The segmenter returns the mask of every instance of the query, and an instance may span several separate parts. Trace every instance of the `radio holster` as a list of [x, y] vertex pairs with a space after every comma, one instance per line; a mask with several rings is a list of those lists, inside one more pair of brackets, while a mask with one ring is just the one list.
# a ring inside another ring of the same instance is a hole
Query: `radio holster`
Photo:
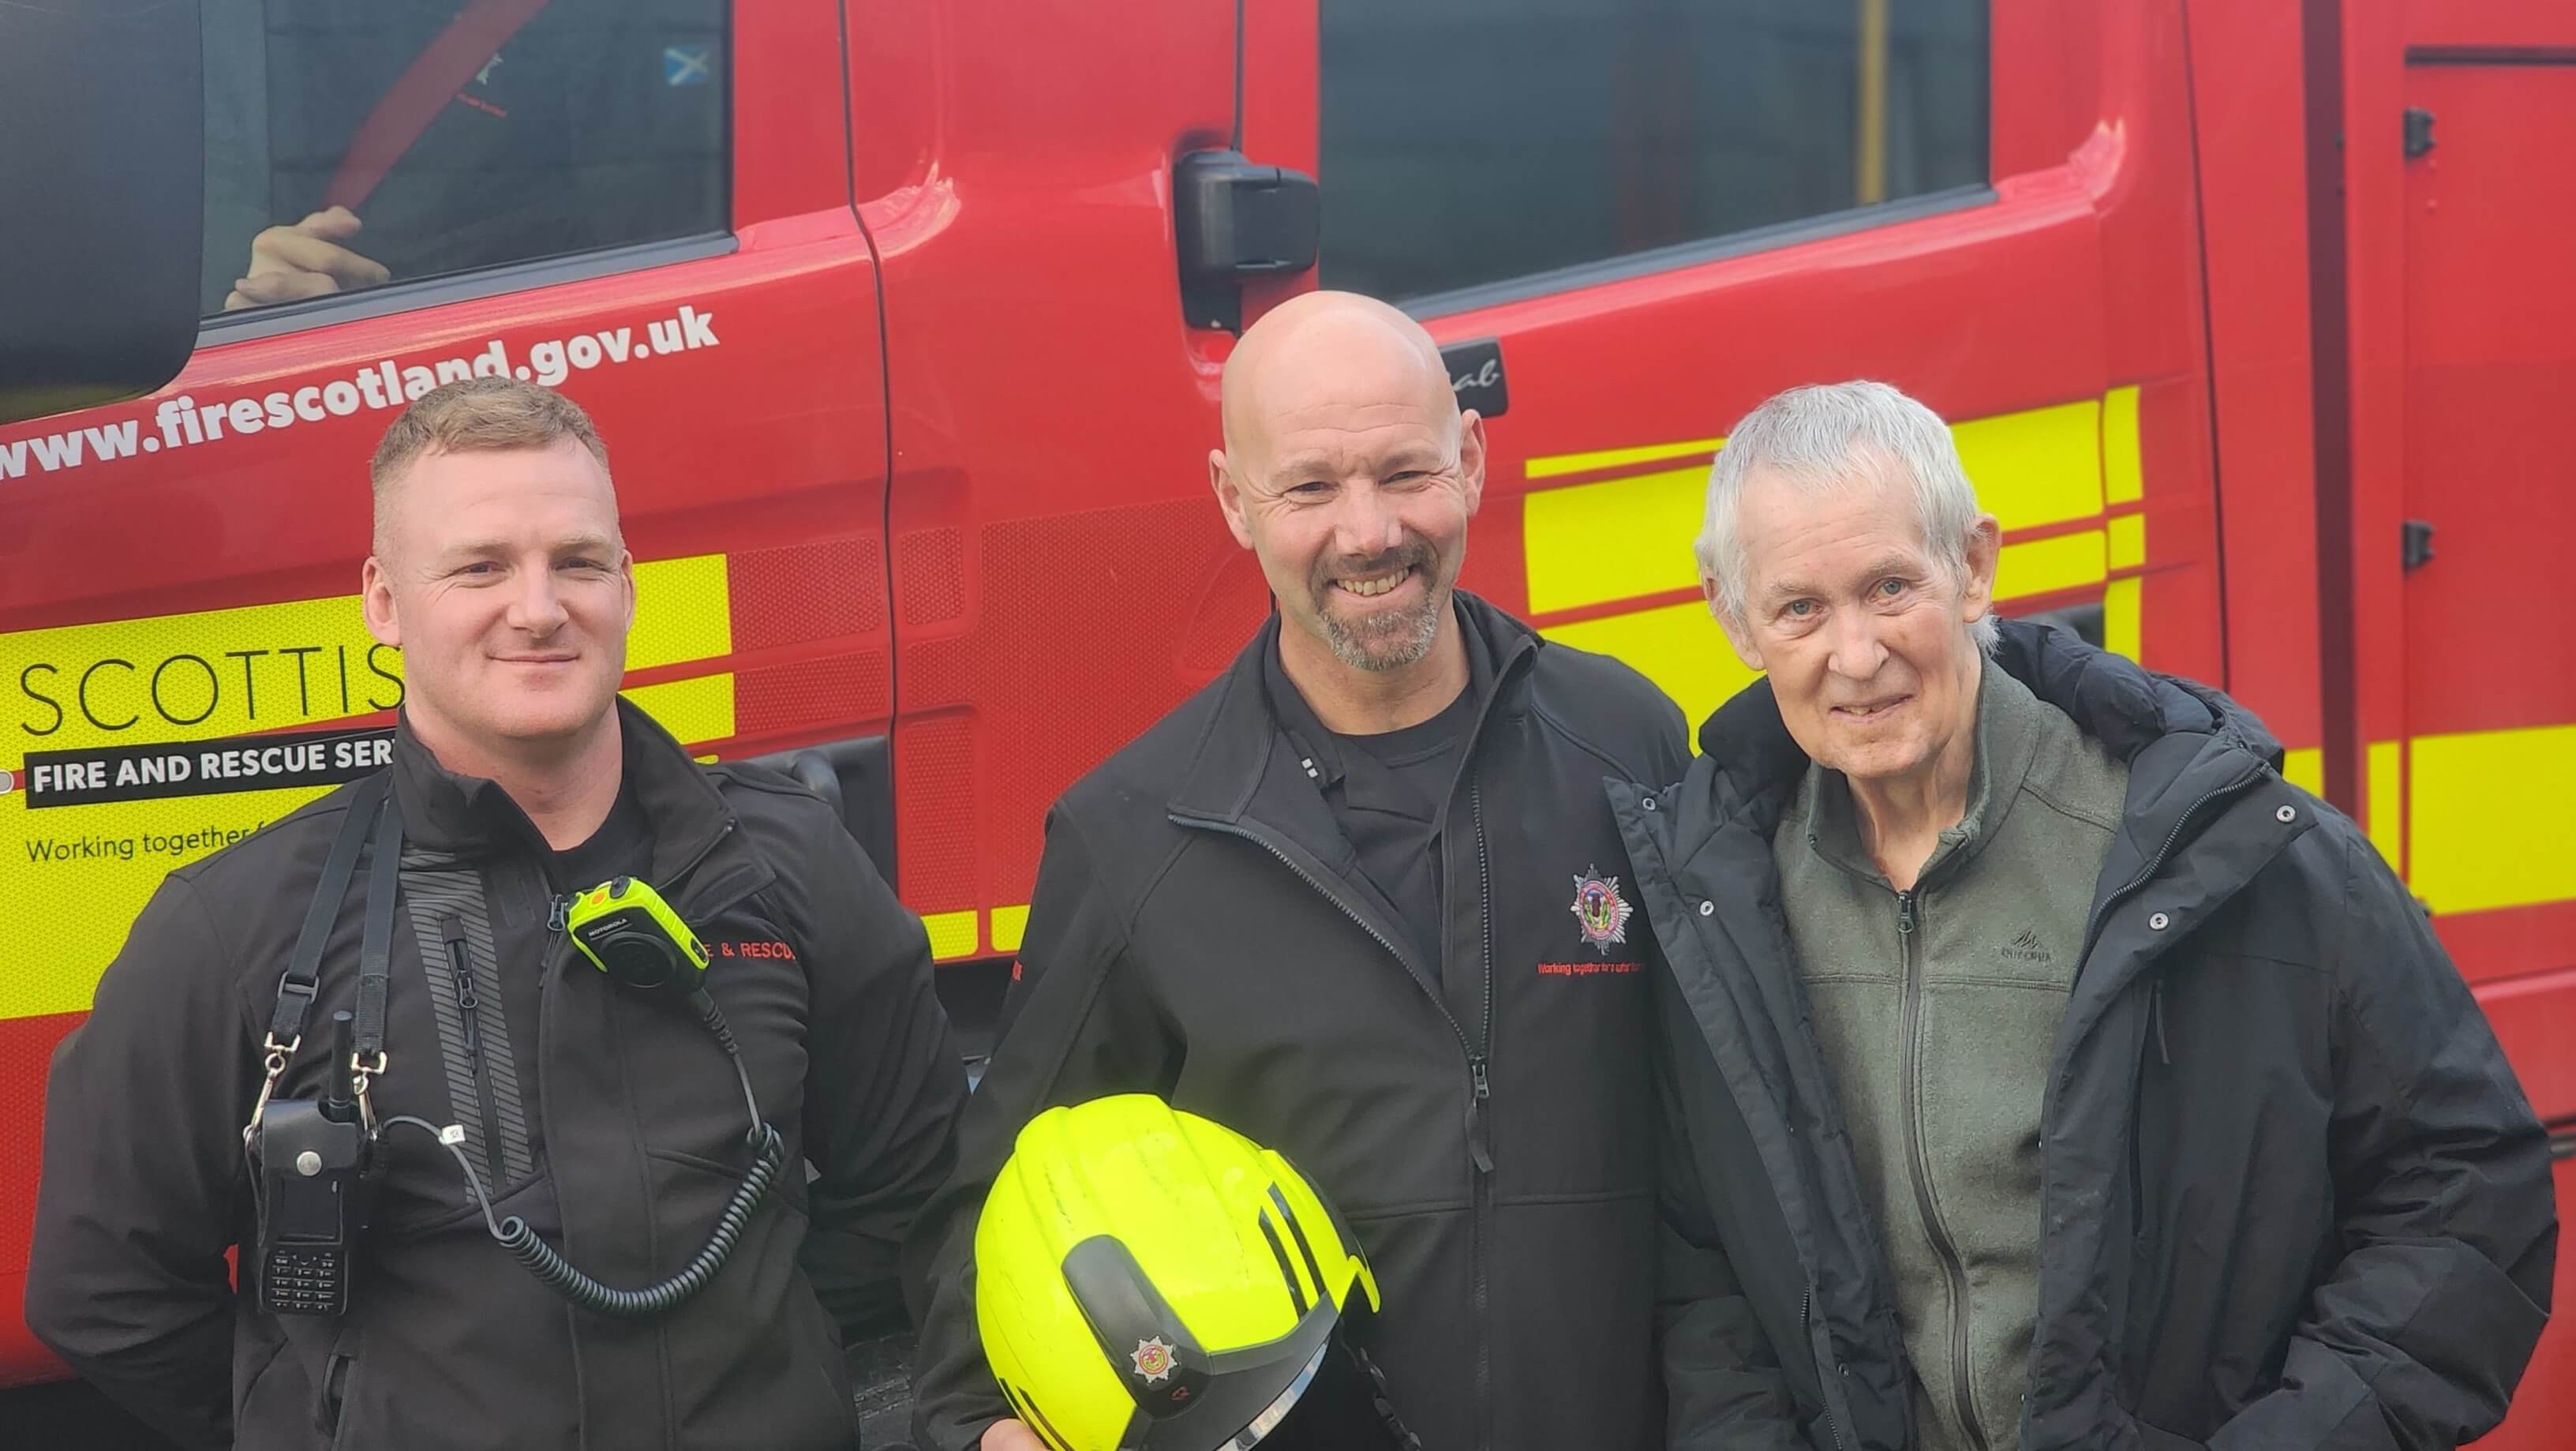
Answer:
[[[353, 792], [278, 990], [265, 1048], [265, 1076], [243, 1136], [256, 1194], [256, 1248], [245, 1267], [263, 1313], [337, 1315], [347, 1310], [375, 1178], [371, 1152], [376, 1124], [369, 1085], [388, 1066], [383, 1047], [394, 905], [401, 841], [399, 812], [388, 804], [389, 778], [382, 772], [361, 781]], [[323, 952], [371, 832], [373, 836], [355, 1010], [334, 1013], [333, 1056], [319, 1097], [279, 1098], [275, 1091], [303, 1039], [316, 994]]]

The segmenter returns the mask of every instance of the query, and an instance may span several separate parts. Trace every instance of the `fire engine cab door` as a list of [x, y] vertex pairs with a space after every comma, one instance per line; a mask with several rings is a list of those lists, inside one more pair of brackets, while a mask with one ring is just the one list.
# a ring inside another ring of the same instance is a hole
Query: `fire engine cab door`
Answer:
[[[2557, 145], [2576, 130], [2576, 65], [2481, 58], [2469, 63], [2410, 63], [2405, 96], [2432, 145], [2407, 161], [2405, 222], [2405, 523], [2416, 551], [2404, 572], [2407, 856], [2413, 887], [2442, 915], [2576, 905], [2576, 859], [2565, 846], [2576, 800], [2576, 611], [2550, 595], [2576, 527], [2576, 470], [2562, 420], [2576, 388], [2576, 277], [2555, 240], [2576, 225], [2576, 182]], [[2516, 970], [2570, 965], [2562, 927], [2552, 956], [2510, 962]]]
[[[2576, 129], [2576, 20], [2557, 7], [2527, 6], [2522, 48], [2413, 47], [2403, 76], [2410, 140], [2404, 167], [2404, 519], [2355, 520], [2366, 549], [2386, 548], [2403, 606], [2403, 737], [2368, 743], [2370, 822], [2470, 976], [2537, 1112], [2553, 1129], [2561, 1204], [2575, 1194], [2576, 1074], [2576, 863], [2568, 828], [2576, 813], [2576, 612], [2562, 596], [2569, 540], [2576, 540], [2576, 451], [2568, 435], [2569, 399], [2576, 396], [2576, 271], [2566, 266], [2564, 239], [2576, 225], [2576, 175], [2566, 164], [2565, 141]], [[2558, 1445], [2576, 1411], [2576, 1335], [2552, 1323], [2502, 1431], [2489, 1443], [2512, 1451]], [[2576, 1258], [2560, 1254], [2558, 1301], [2576, 1294]]]
[[[900, 715], [892, 737], [902, 898], [922, 916], [938, 960], [1007, 957], [1019, 949], [1050, 803], [1079, 776], [1140, 733], [1237, 650], [1264, 608], [1257, 572], [1229, 573], [1236, 550], [1206, 489], [1206, 453], [1216, 439], [1215, 378], [1226, 336], [1185, 322], [1176, 263], [1170, 175], [1179, 154], [1225, 146], [1234, 117], [1234, 7], [1205, 0], [1130, 0], [1116, 7], [1003, 0], [909, 0], [848, 8], [853, 193], [881, 261], [892, 410], [890, 575], [900, 663]], [[1217, 609], [1208, 600], [1219, 581], [1243, 583]], [[960, 1012], [976, 1028], [988, 1008]]]

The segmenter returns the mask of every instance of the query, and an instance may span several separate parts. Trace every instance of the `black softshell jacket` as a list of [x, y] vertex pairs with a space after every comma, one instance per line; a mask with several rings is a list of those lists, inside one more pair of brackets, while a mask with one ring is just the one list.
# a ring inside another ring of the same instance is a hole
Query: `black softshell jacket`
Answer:
[[[715, 954], [706, 983], [741, 1045], [765, 1115], [786, 1138], [788, 1165], [721, 1273], [691, 1302], [658, 1320], [616, 1322], [573, 1310], [492, 1242], [449, 1153], [419, 1130], [390, 1128], [379, 1152], [387, 1166], [345, 1318], [267, 1317], [232, 1286], [225, 1250], [256, 1240], [243, 1144], [280, 977], [352, 788], [336, 791], [248, 840], [171, 874], [102, 978], [91, 1017], [60, 1048], [51, 1077], [26, 1313], [38, 1336], [121, 1404], [189, 1448], [586, 1448], [590, 1451], [850, 1447], [857, 1443], [839, 1340], [895, 1312], [898, 1247], [914, 1211], [949, 1168], [965, 1081], [932, 985], [926, 939], [822, 801], [770, 771], [697, 765], [649, 718], [621, 704], [626, 772], [652, 836], [649, 879]], [[697, 1254], [748, 1162], [743, 1093], [724, 1053], [683, 1004], [613, 983], [569, 947], [551, 905], [566, 890], [531, 823], [493, 783], [446, 773], [404, 729], [390, 769], [405, 832], [378, 1112], [461, 1125], [504, 1214], [520, 1214], [595, 1278], [629, 1288], [670, 1276]], [[279, 1093], [313, 1097], [323, 1088], [331, 1012], [352, 1006], [362, 922], [363, 866], [332, 931], [306, 1039]], [[464, 1050], [459, 978], [476, 987], [476, 1054]]]
[[[2479, 1010], [2413, 901], [2350, 820], [2277, 776], [2278, 745], [2219, 693], [2147, 672], [2056, 630], [2006, 621], [1995, 661], [2129, 762], [2126, 816], [2097, 886], [2086, 951], [2055, 1049], [2044, 1111], [2040, 1289], [2021, 1439], [2025, 1451], [2385, 1451], [2458, 1445], [2497, 1423], [2545, 1322], [2557, 1234], [2546, 1139]], [[1701, 732], [1702, 757], [1677, 787], [1612, 789], [1669, 974], [1658, 974], [1662, 1091], [1681, 1136], [1670, 1161], [1666, 1362], [1675, 1447], [1898, 1451], [1912, 1444], [1906, 1365], [1879, 1249], [1812, 1031], [1779, 901], [1772, 834], [1806, 767], [1764, 683], [1713, 714]]]
[[1618, 662], [1548, 643], [1492, 607], [1459, 595], [1461, 622], [1480, 637], [1497, 670], [1445, 814], [1442, 961], [1421, 962], [1266, 705], [1261, 661], [1278, 646], [1276, 618], [1222, 676], [1069, 791], [1054, 808], [1003, 1037], [962, 1129], [959, 1174], [925, 1213], [912, 1255], [923, 1278], [915, 1425], [926, 1449], [961, 1451], [1007, 1411], [976, 1344], [971, 1246], [981, 1198], [1023, 1123], [1043, 1108], [1122, 1091], [1157, 1092], [1283, 1153], [1316, 1183], [1361, 1240], [1386, 1299], [1371, 1339], [1400, 1414], [1434, 1451], [1654, 1446], [1660, 1417], [1651, 1329], [1655, 1263], [1647, 985], [1637, 924], [1617, 943], [1587, 943], [1572, 908], [1580, 875], [1626, 876], [1600, 782], [1632, 767], [1677, 773], [1685, 758], [1680, 713], [1645, 680]]

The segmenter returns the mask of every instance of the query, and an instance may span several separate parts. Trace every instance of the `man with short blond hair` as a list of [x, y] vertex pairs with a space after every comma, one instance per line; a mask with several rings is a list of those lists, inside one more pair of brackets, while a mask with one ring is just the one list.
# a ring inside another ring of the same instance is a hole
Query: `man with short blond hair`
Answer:
[[[533, 384], [487, 377], [427, 393], [395, 421], [375, 459], [375, 537], [361, 576], [367, 628], [403, 654], [405, 695], [387, 767], [168, 877], [53, 1065], [27, 1302], [28, 1324], [79, 1372], [185, 1448], [353, 1446], [851, 1450], [858, 1437], [839, 1344], [895, 1317], [894, 1258], [913, 1211], [947, 1169], [964, 1080], [932, 985], [926, 938], [821, 799], [753, 766], [706, 766], [618, 693], [637, 596], [603, 444], [577, 404]], [[312, 1252], [273, 1263], [259, 1248], [286, 1211], [273, 1184], [321, 1167], [260, 1156], [271, 1117], [351, 1096], [366, 1104], [369, 1172], [343, 1190], [357, 1239], [344, 1308], [317, 1307]], [[710, 953], [694, 996], [614, 979], [566, 941], [573, 898], [603, 884], [621, 900], [655, 890]], [[565, 1294], [526, 1270], [514, 1222], [614, 1291], [654, 1287], [655, 1305]], [[333, 1013], [346, 1010], [357, 1052], [336, 1040]]]
[[380, 504], [416, 461], [427, 453], [466, 453], [520, 448], [544, 449], [566, 438], [578, 443], [606, 471], [609, 467], [608, 451], [587, 412], [570, 397], [552, 389], [501, 377], [477, 377], [438, 387], [403, 410], [384, 433], [369, 463], [371, 488]]
[[2496, 1424], [2546, 1318], [2556, 1233], [2546, 1140], [2485, 1022], [2412, 899], [2351, 821], [2279, 777], [2280, 746], [2228, 697], [1992, 612], [2000, 544], [1939, 417], [1890, 386], [1863, 382], [1789, 390], [1738, 424], [1712, 472], [1698, 551], [1705, 592], [1729, 645], [1765, 675], [1702, 726], [1700, 759], [1678, 785], [1612, 788], [1656, 944], [1663, 1097], [1676, 1129], [1665, 1157], [1675, 1319], [1664, 1340], [1671, 1446], [1859, 1451], [2382, 1451], [2459, 1445]]

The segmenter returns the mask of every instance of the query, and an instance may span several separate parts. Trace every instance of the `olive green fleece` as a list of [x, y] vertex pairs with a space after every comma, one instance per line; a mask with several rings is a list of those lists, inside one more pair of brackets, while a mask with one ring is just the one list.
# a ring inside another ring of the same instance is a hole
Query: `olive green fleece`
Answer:
[[[1819, 1040], [1890, 1265], [1904, 1342], [1913, 1365], [1918, 1445], [1925, 1451], [2017, 1451], [2040, 1263], [2041, 1108], [2051, 1054], [2078, 963], [2097, 880], [2122, 815], [2128, 767], [2002, 669], [1983, 669], [1965, 817], [1941, 836], [1912, 893], [1900, 896], [1869, 857], [1843, 775], [1812, 764], [1774, 839], [1786, 914]], [[1971, 1438], [1961, 1411], [1961, 1379], [1982, 1438]]]

